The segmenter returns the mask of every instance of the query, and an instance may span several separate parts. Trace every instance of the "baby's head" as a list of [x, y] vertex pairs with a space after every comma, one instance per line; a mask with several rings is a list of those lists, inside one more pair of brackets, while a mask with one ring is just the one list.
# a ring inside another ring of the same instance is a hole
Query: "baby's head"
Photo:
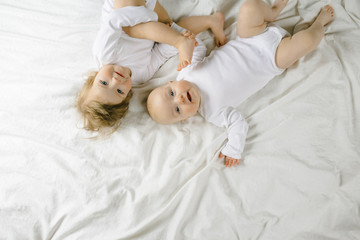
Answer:
[[193, 83], [183, 80], [179, 81], [171, 81], [164, 85], [154, 89], [149, 95], [147, 101], [147, 107], [149, 114], [154, 121], [161, 124], [169, 124], [181, 121], [183, 121], [192, 116], [195, 115], [199, 108], [200, 104], [200, 93], [198, 89]]
[[77, 99], [77, 108], [84, 118], [84, 128], [93, 131], [98, 131], [105, 127], [111, 127], [114, 131], [119, 127], [121, 118], [124, 118], [128, 111], [130, 100], [132, 96], [131, 85], [131, 70], [128, 68], [116, 65], [106, 65], [101, 68], [99, 72], [94, 72], [89, 75], [81, 90]]

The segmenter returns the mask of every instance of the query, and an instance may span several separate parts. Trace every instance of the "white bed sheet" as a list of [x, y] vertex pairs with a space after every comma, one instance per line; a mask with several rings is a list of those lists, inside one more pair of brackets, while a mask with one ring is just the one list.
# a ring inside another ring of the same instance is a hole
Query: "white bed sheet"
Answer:
[[[98, 27], [103, 0], [52, 0], [24, 1], [0, 0], [0, 239], [50, 239], [54, 240], [85, 239], [143, 239], [149, 240], [170, 239], [242, 240], [251, 239], [299, 239], [353, 240], [360, 238], [360, 0], [290, 0], [277, 23], [293, 33], [309, 24], [325, 4], [329, 3], [335, 8], [336, 20], [326, 29], [326, 36], [317, 49], [271, 82], [239, 107], [250, 125], [242, 166], [226, 168], [217, 156], [226, 139], [224, 129], [215, 127], [196, 116], [183, 123], [167, 126], [158, 125], [151, 120], [145, 110], [144, 102], [147, 94], [152, 88], [176, 77], [177, 57], [170, 59], [148, 83], [136, 88], [130, 111], [121, 128], [109, 138], [97, 140], [87, 139], [92, 136], [81, 128], [81, 121], [74, 106], [75, 97], [83, 82], [82, 76], [96, 65], [90, 52]], [[226, 16], [225, 28], [228, 39], [234, 39], [236, 15], [243, 0], [195, 0], [189, 1], [161, 0], [162, 4], [174, 20], [189, 15], [209, 14], [222, 10]], [[200, 34], [210, 51], [214, 46], [211, 32]]]

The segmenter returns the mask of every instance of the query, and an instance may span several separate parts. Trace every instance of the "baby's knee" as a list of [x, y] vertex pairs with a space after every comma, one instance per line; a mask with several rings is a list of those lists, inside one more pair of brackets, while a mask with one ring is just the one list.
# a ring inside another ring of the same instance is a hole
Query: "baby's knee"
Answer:
[[255, 18], [257, 19], [258, 14], [259, 16], [259, 12], [260, 6], [258, 0], [246, 0], [241, 6], [239, 11], [238, 14], [238, 18], [237, 20], [238, 24], [245, 25], [252, 25], [253, 19]]
[[247, 15], [251, 14], [255, 11], [258, 11], [259, 7], [259, 0], [246, 0], [241, 6], [239, 12], [239, 16], [244, 14]]

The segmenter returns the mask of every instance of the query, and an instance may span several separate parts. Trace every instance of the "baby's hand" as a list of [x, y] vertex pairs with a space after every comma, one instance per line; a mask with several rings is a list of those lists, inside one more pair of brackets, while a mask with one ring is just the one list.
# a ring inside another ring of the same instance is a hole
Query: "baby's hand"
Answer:
[[171, 27], [173, 23], [172, 19], [168, 18], [164, 20], [163, 23], [169, 26], [170, 27]]
[[241, 161], [241, 159], [237, 159], [229, 157], [225, 155], [224, 155], [220, 152], [219, 156], [217, 157], [219, 158], [223, 158], [224, 156], [224, 163], [226, 167], [230, 167], [236, 164], [239, 165]]

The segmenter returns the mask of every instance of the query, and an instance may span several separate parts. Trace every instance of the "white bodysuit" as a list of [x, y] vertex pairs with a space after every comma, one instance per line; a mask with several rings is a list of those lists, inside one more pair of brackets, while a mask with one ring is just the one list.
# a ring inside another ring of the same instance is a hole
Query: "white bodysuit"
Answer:
[[192, 82], [198, 87], [201, 97], [199, 112], [205, 119], [217, 126], [226, 127], [228, 134], [228, 142], [221, 151], [224, 155], [238, 159], [240, 159], [245, 143], [248, 128], [248, 124], [239, 112], [234, 108], [240, 105], [240, 103], [265, 86], [273, 77], [282, 73], [284, 69], [279, 69], [275, 63], [275, 56], [276, 50], [282, 38], [288, 34], [285, 30], [277, 26], [273, 25], [268, 27], [263, 33], [249, 38], [240, 38], [238, 35], [236, 39], [230, 41], [220, 48], [212, 51], [210, 55], [201, 61], [201, 57], [205, 57], [205, 51], [200, 48], [195, 48], [195, 51], [203, 51], [194, 54], [193, 63], [188, 67], [183, 69], [178, 75], [177, 80], [186, 80]]
[[[166, 60], [177, 54], [176, 48], [166, 44], [156, 43], [150, 40], [133, 38], [127, 35], [122, 29], [122, 27], [131, 26], [146, 22], [158, 20], [158, 16], [153, 10], [156, 4], [156, 0], [150, 0], [146, 1], [146, 6], [129, 6], [114, 10], [113, 7], [113, 0], [105, 0], [102, 11], [102, 19], [100, 28], [93, 46], [93, 53], [97, 64], [99, 68], [105, 65], [112, 64], [124, 66], [130, 68], [132, 72], [132, 84], [137, 85], [149, 80]], [[171, 27], [181, 33], [185, 30], [174, 23]]]

